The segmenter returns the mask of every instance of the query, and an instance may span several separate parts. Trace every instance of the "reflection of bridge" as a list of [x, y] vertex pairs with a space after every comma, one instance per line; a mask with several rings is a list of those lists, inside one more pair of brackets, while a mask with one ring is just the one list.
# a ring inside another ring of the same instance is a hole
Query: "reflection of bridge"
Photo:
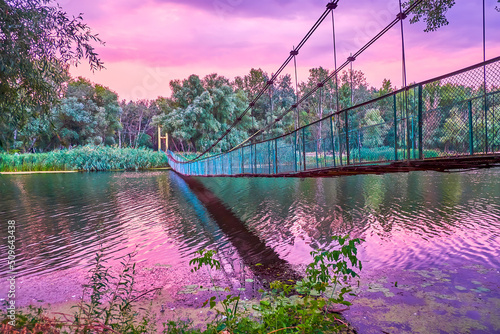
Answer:
[[[338, 108], [338, 95], [337, 74], [341, 69], [354, 62], [359, 55], [410, 12], [411, 8], [398, 14], [393, 22], [331, 74], [264, 129], [259, 130], [246, 141], [228, 152], [206, 157], [209, 149], [197, 158], [189, 161], [171, 151], [167, 153], [170, 165], [176, 171], [185, 175], [214, 176], [328, 176], [356, 173], [374, 173], [395, 171], [464, 169], [500, 165], [500, 57], [427, 81], [407, 86], [402, 89], [342, 110]], [[285, 135], [267, 140], [255, 141], [257, 135], [262, 133], [283, 118], [287, 113], [298, 110], [302, 104], [321, 110], [331, 110], [330, 115]], [[235, 127], [246, 113], [251, 110], [281, 72], [296, 55], [307, 39], [317, 27], [317, 23], [286, 61], [228, 130], [212, 145], [211, 150]], [[322, 93], [332, 79], [335, 83], [337, 98], [336, 109], [333, 101], [323, 101]], [[331, 2], [318, 22], [322, 22], [327, 14], [337, 7]], [[403, 43], [403, 74], [405, 72]], [[351, 83], [351, 102], [353, 92]]]

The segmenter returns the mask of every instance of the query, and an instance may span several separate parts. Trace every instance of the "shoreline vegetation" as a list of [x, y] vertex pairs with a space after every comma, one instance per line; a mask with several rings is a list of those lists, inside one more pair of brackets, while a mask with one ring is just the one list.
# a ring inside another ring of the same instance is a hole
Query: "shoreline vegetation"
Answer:
[[86, 145], [77, 147], [70, 149], [57, 150], [45, 153], [34, 153], [14, 154], [0, 153], [0, 172], [3, 174], [19, 174], [69, 172], [88, 171], [123, 171], [138, 170], [163, 169], [168, 167], [168, 161], [166, 155], [163, 153], [144, 148], [121, 148], [105, 146]]
[[[297, 281], [288, 280], [270, 282], [265, 289], [258, 290], [262, 297], [251, 301], [240, 300], [240, 295], [233, 292], [228, 288], [217, 287], [213, 274], [222, 269], [220, 262], [214, 256], [218, 253], [214, 250], [200, 250], [196, 252], [197, 256], [189, 262], [193, 272], [201, 270], [209, 276], [214, 294], [203, 303], [204, 310], [210, 310], [202, 324], [195, 325], [196, 319], [179, 319], [157, 323], [157, 307], [153, 307], [153, 301], [149, 301], [149, 306], [139, 307], [146, 297], [157, 295], [160, 288], [138, 292], [135, 279], [136, 273], [136, 265], [133, 261], [136, 252], [128, 254], [121, 263], [121, 269], [116, 273], [112, 273], [106, 265], [102, 248], [96, 253], [93, 267], [89, 270], [88, 284], [83, 285], [84, 289], [80, 300], [65, 313], [50, 313], [47, 309], [31, 307], [9, 313], [4, 311], [0, 313], [0, 332], [7, 334], [24, 333], [49, 333], [53, 334], [74, 333], [124, 333], [137, 334], [141, 333], [188, 334], [222, 334], [321, 333], [356, 333], [340, 314], [345, 307], [352, 304], [344, 298], [353, 293], [351, 287], [359, 276], [357, 272], [363, 267], [357, 257], [357, 246], [364, 240], [333, 236], [338, 246], [333, 250], [327, 251], [319, 249], [311, 252], [313, 261], [306, 267], [304, 277]], [[159, 312], [164, 313], [163, 304]]]

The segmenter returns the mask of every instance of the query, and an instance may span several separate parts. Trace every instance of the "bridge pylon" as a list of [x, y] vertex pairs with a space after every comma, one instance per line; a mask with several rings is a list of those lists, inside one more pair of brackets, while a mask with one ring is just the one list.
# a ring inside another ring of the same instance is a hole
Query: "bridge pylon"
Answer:
[[161, 151], [162, 146], [161, 141], [163, 139], [165, 139], [165, 151], [168, 151], [169, 148], [168, 143], [168, 133], [164, 134], [166, 135], [164, 136], [161, 135], [161, 131], [162, 127], [160, 126], [158, 126], [158, 151]]

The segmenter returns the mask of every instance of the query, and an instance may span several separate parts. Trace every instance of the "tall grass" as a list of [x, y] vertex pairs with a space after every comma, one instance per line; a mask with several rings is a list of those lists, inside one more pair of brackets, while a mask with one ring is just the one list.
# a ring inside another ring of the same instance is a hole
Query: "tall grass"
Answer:
[[87, 171], [129, 170], [138, 170], [142, 169], [164, 167], [168, 166], [168, 161], [166, 155], [160, 152], [155, 152], [149, 149], [116, 148], [112, 147], [88, 145], [71, 149], [58, 150], [46, 153], [10, 154], [0, 153], [0, 171], [5, 172], [28, 171], [68, 171], [72, 170]]

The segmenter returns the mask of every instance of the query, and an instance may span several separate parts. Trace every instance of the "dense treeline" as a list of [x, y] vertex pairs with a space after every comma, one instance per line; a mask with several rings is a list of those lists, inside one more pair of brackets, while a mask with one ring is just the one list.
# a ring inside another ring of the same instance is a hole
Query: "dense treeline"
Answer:
[[[153, 123], [158, 124], [173, 137], [172, 142], [177, 151], [202, 151], [206, 149], [230, 127], [269, 80], [272, 76], [260, 69], [251, 69], [250, 73], [242, 77], [237, 77], [232, 81], [216, 74], [209, 75], [202, 79], [194, 74], [182, 81], [176, 80], [171, 82], [172, 95], [169, 99], [161, 98], [157, 100], [157, 104], [162, 113], [153, 119]], [[346, 72], [339, 77], [338, 86], [330, 81], [322, 91], [323, 96], [314, 96], [298, 107], [297, 112], [288, 114], [256, 140], [279, 136], [307, 124], [339, 109], [343, 109], [376, 96], [380, 90], [368, 87], [364, 74], [360, 71]], [[269, 89], [255, 104], [250, 112], [246, 114], [236, 128], [229, 133], [213, 151], [217, 152], [227, 150], [237, 145], [260, 129], [264, 128], [295, 103], [299, 97], [308, 92], [329, 75], [328, 69], [320, 67], [311, 70], [307, 81], [299, 84], [297, 97], [290, 75], [280, 76]], [[337, 106], [337, 88], [339, 97], [339, 103]], [[351, 87], [353, 93], [351, 98]]]
[[[214, 73], [202, 78], [194, 74], [184, 80], [174, 80], [170, 82], [171, 94], [170, 98], [160, 97], [155, 100], [120, 102], [117, 94], [104, 86], [79, 78], [68, 82], [62, 99], [47, 113], [38, 114], [35, 107], [27, 110], [29, 117], [22, 127], [0, 119], [0, 139], [2, 150], [13, 152], [42, 152], [91, 144], [124, 148], [155, 147], [158, 125], [162, 125], [163, 131], [170, 134], [170, 145], [175, 151], [192, 152], [203, 151], [225, 132], [247, 107], [249, 103], [272, 76], [260, 69], [252, 69], [247, 75], [230, 80]], [[338, 85], [332, 80], [302, 103], [295, 112], [290, 113], [256, 140], [278, 136], [322, 118], [329, 114], [392, 92], [394, 88], [389, 80], [384, 80], [380, 89], [369, 87], [362, 71], [347, 71], [340, 74]], [[307, 81], [299, 83], [297, 97], [290, 75], [281, 76], [258, 101], [252, 109], [216, 148], [216, 152], [230, 149], [249, 137], [258, 130], [265, 127], [328, 76], [328, 69], [320, 67], [311, 69]], [[464, 141], [463, 136], [456, 137], [462, 129], [462, 112], [456, 103], [476, 94], [471, 91], [482, 88], [437, 83], [426, 85], [423, 95], [423, 102], [426, 110], [440, 109], [439, 113], [432, 116], [436, 118], [426, 129], [426, 145], [446, 149], [458, 145], [457, 140]], [[353, 128], [364, 127], [368, 128], [360, 139], [363, 147], [393, 146], [394, 140], [394, 127], [380, 125], [385, 123], [390, 124], [394, 116], [392, 102], [384, 100], [362, 112], [349, 113], [349, 122]], [[320, 139], [324, 130], [320, 123], [312, 135], [315, 139]], [[479, 132], [482, 125], [479, 119], [475, 124]], [[415, 109], [417, 105], [409, 105], [410, 109]], [[417, 101], [411, 95], [409, 101]]]
[[34, 109], [27, 109], [27, 121], [21, 126], [9, 121], [5, 122], [0, 121], [0, 138], [1, 148], [6, 151], [35, 152], [40, 152], [89, 144], [136, 148], [141, 147], [152, 147], [152, 136], [155, 132], [151, 122], [153, 116], [160, 113], [155, 101], [119, 102], [117, 94], [104, 86], [92, 83], [85, 79], [79, 78], [68, 82], [63, 98], [48, 113], [40, 114]]
[[[63, 97], [46, 113], [41, 113], [33, 106], [25, 110], [26, 121], [20, 125], [7, 119], [0, 119], [0, 143], [3, 151], [26, 152], [41, 152], [90, 144], [133, 148], [154, 146], [157, 125], [162, 125], [164, 131], [171, 135], [171, 143], [176, 150], [189, 151], [201, 151], [210, 146], [221, 134], [225, 132], [269, 79], [270, 75], [260, 69], [252, 69], [247, 75], [230, 80], [214, 73], [202, 78], [194, 74], [184, 80], [173, 80], [170, 84], [172, 93], [169, 98], [160, 97], [155, 100], [120, 102], [117, 94], [108, 88], [81, 78], [68, 80]], [[260, 98], [252, 109], [217, 148], [227, 150], [244, 140], [261, 128], [266, 126], [294, 104], [297, 98], [290, 75], [285, 75], [278, 78], [266, 94]], [[329, 113], [336, 108], [335, 87], [331, 84], [324, 98], [330, 106], [319, 111], [313, 99], [299, 109], [299, 114], [289, 114], [267, 132], [266, 136], [277, 136], [293, 130], [297, 125], [304, 125]], [[376, 90], [368, 88], [363, 73], [355, 71], [353, 77], [353, 103], [369, 99]], [[339, 80], [340, 108], [351, 106], [350, 87], [350, 76], [346, 72]], [[319, 81], [328, 75], [328, 70], [321, 68], [311, 69], [308, 81], [299, 85], [299, 95], [305, 93]]]
[[[102, 42], [83, 21], [81, 16], [72, 19], [52, 0], [7, 0], [0, 3], [0, 151], [15, 152], [41, 152], [91, 144], [96, 145], [137, 148], [154, 146], [157, 124], [171, 135], [173, 149], [185, 151], [203, 151], [229, 128], [272, 76], [260, 69], [252, 69], [249, 74], [231, 80], [213, 73], [203, 78], [192, 74], [188, 79], [171, 81], [171, 96], [150, 101], [120, 102], [116, 93], [101, 85], [92, 83], [82, 78], [68, 79], [68, 67], [85, 59], [94, 71], [104, 67], [93, 46]], [[384, 82], [382, 89], [369, 88], [361, 71], [345, 72], [340, 75], [338, 84], [331, 82], [300, 106], [295, 113], [290, 113], [256, 140], [280, 135], [336, 111], [370, 99], [392, 89], [389, 81]], [[321, 67], [310, 70], [309, 78], [296, 89], [289, 74], [279, 77], [232, 132], [216, 147], [216, 151], [227, 150], [266, 126], [328, 75], [328, 71]], [[426, 21], [426, 31], [433, 31], [448, 23], [444, 14], [455, 2], [451, 0], [437, 2], [425, 1], [412, 12], [411, 22]], [[362, 118], [352, 120], [356, 126], [372, 125], [388, 120], [388, 113], [382, 109], [369, 110]], [[453, 140], [452, 123], [440, 120], [433, 131], [437, 141]], [[386, 137], [379, 140], [387, 144], [391, 129], [381, 132]], [[414, 0], [403, 2], [403, 7], [409, 6]], [[367, 139], [366, 145], [377, 144]], [[321, 127], [315, 136], [321, 136]], [[445, 111], [453, 117], [457, 114]]]

